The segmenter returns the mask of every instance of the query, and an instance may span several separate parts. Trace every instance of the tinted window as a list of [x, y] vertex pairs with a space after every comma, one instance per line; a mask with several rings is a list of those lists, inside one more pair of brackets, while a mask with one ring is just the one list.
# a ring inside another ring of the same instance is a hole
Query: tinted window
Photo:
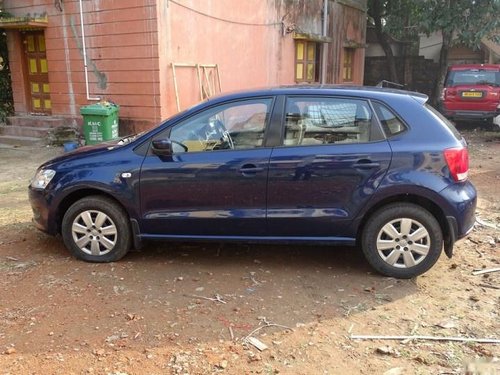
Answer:
[[406, 127], [402, 121], [388, 108], [384, 105], [374, 101], [373, 105], [385, 133], [388, 137], [404, 132], [406, 129]]
[[500, 86], [500, 72], [475, 69], [469, 70], [451, 71], [450, 70], [447, 77], [445, 86], [449, 87], [453, 86], [462, 85], [487, 85]]
[[366, 142], [370, 141], [370, 128], [372, 113], [367, 103], [362, 100], [339, 98], [298, 98], [288, 98], [286, 107], [284, 145], [311, 145]]
[[174, 152], [194, 152], [230, 149], [244, 149], [260, 147], [263, 143], [264, 131], [270, 114], [272, 99], [258, 99], [256, 100], [242, 101], [223, 105], [209, 109], [174, 126], [170, 133], [170, 138], [173, 142]]

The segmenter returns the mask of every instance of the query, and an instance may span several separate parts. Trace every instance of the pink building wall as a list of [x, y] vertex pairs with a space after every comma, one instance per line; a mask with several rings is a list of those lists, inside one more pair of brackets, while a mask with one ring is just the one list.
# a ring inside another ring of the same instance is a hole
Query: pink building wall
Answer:
[[[172, 63], [218, 64], [223, 92], [242, 89], [295, 83], [295, 47], [294, 32], [320, 35], [322, 31], [322, 12], [324, 0], [135, 0], [83, 0], [84, 19], [89, 67], [90, 94], [119, 103], [122, 133], [150, 128], [163, 119], [177, 112]], [[63, 12], [54, 7], [54, 0], [4, 0], [5, 10], [18, 16], [47, 14], [48, 22], [45, 32], [52, 104], [52, 115], [80, 119], [79, 107], [93, 103], [86, 98], [82, 55], [79, 4], [78, 0], [63, 0]], [[362, 84], [363, 73], [366, 0], [346, 0], [341, 2], [329, 0], [329, 38], [326, 79], [328, 83], [342, 83], [342, 70], [343, 48], [356, 44], [354, 84]], [[21, 30], [8, 30], [8, 36], [15, 106], [17, 114], [27, 113], [27, 91], [22, 63], [23, 46], [20, 41]], [[177, 68], [178, 93], [182, 110], [200, 100], [199, 86], [195, 69]]]
[[[155, 0], [83, 0], [83, 8], [89, 70], [90, 94], [116, 102], [120, 105], [120, 117], [125, 127], [129, 121], [135, 126], [149, 127], [160, 121], [158, 47], [158, 38]], [[45, 34], [53, 116], [80, 119], [80, 107], [94, 102], [87, 100], [82, 52], [79, 4], [78, 0], [64, 0], [62, 13], [54, 5], [54, 0], [4, 0], [5, 10], [16, 16], [37, 15], [46, 14], [48, 21]], [[20, 36], [23, 30], [9, 29], [8, 33], [9, 53], [12, 77], [15, 110], [18, 115], [28, 112], [27, 99], [26, 72], [22, 65], [22, 55], [24, 51]]]
[[[234, 21], [234, 23], [226, 22], [199, 14], [168, 1], [160, 1], [158, 5], [160, 23], [165, 22], [165, 32], [160, 37], [159, 44], [164, 46], [165, 50], [160, 59], [160, 79], [163, 83], [162, 115], [173, 113], [176, 109], [171, 63], [218, 64], [223, 91], [231, 91], [243, 88], [248, 88], [293, 82], [293, 42], [289, 37], [286, 41], [281, 35], [281, 25], [260, 26], [239, 24], [235, 22], [261, 24], [273, 23], [279, 20], [278, 12], [266, 2], [255, 0], [237, 2], [229, 0], [214, 1], [210, 0], [202, 2], [192, 0], [182, 2], [187, 6], [216, 17]], [[179, 89], [182, 107], [186, 107], [200, 100], [195, 69], [180, 69], [179, 79], [184, 82]], [[283, 63], [289, 57], [291, 64]], [[288, 42], [289, 46], [282, 46]]]

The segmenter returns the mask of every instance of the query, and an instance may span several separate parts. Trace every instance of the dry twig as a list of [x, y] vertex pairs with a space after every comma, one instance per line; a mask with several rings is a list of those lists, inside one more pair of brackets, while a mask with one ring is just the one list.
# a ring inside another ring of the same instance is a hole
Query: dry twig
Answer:
[[253, 336], [255, 333], [264, 328], [273, 327], [279, 327], [283, 328], [287, 330], [293, 331], [293, 329], [287, 326], [273, 323], [272, 323], [266, 320], [268, 319], [263, 318], [262, 320], [261, 318], [261, 323], [264, 323], [264, 325], [258, 327], [252, 331], [246, 336], [243, 339], [243, 341], [247, 341], [249, 337]]
[[185, 295], [185, 296], [194, 298], [207, 300], [224, 304], [228, 303], [226, 301], [222, 300], [222, 297], [218, 294], [216, 294], [214, 298], [201, 296], [195, 295]]

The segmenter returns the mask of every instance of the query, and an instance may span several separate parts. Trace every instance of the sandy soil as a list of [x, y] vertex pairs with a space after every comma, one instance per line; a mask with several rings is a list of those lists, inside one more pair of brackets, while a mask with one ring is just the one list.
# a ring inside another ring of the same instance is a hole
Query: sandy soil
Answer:
[[[37, 165], [62, 151], [54, 148], [0, 148], [0, 374], [255, 374], [445, 374], [464, 373], [468, 364], [483, 374], [500, 373], [500, 345], [464, 342], [353, 340], [349, 335], [411, 335], [451, 336], [500, 339], [500, 272], [474, 276], [472, 271], [499, 267], [500, 215], [497, 185], [500, 181], [500, 134], [476, 130], [463, 130], [471, 151], [471, 178], [480, 193], [478, 217], [494, 227], [478, 225], [470, 235], [456, 245], [454, 258], [450, 260], [443, 255], [434, 268], [419, 278], [405, 281], [382, 277], [372, 272], [358, 249], [325, 247], [197, 244], [150, 244], [141, 252], [130, 253], [123, 261], [111, 264], [88, 264], [69, 257], [60, 239], [47, 236], [35, 230], [30, 223], [31, 213], [27, 199], [27, 184]], [[252, 335], [269, 347], [262, 352], [243, 341], [254, 329], [260, 329]]]

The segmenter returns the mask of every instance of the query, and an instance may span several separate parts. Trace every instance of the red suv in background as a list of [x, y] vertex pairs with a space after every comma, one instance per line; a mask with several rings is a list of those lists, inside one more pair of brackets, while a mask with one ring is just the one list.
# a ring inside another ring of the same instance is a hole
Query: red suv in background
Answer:
[[448, 69], [443, 92], [441, 98], [441, 109], [443, 114], [447, 117], [454, 120], [481, 120], [491, 122], [496, 116], [500, 115], [500, 64], [466, 64], [450, 66]]

